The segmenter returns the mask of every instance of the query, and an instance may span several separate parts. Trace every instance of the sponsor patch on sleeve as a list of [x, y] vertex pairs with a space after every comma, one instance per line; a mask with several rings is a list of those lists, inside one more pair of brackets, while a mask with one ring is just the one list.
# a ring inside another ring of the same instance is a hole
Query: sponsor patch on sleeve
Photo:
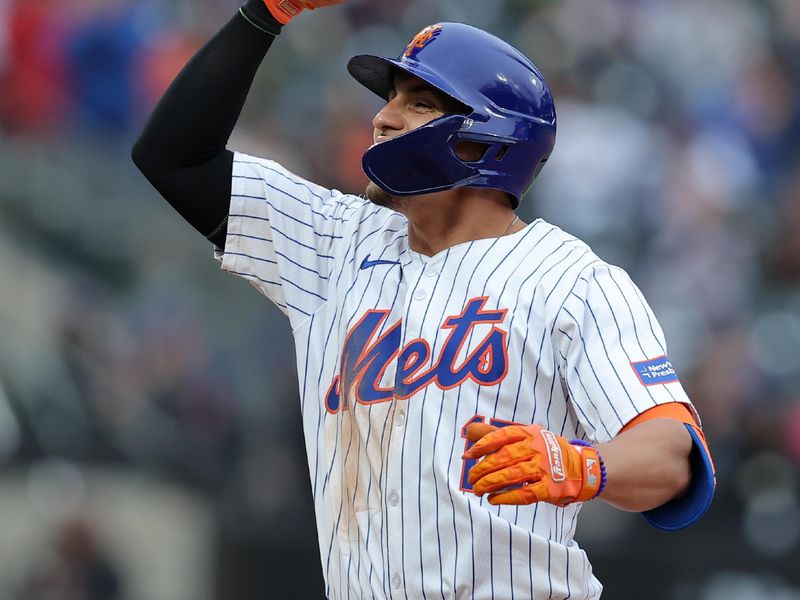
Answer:
[[675, 382], [679, 380], [677, 374], [668, 358], [665, 355], [654, 359], [630, 363], [640, 381], [645, 386]]

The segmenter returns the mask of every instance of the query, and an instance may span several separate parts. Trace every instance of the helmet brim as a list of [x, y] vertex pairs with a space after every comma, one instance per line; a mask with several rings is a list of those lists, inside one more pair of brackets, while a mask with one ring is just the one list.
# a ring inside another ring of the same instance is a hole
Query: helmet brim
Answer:
[[357, 55], [348, 62], [347, 69], [353, 78], [365, 87], [383, 99], [388, 101], [390, 93], [394, 90], [394, 79], [397, 70], [403, 71], [424, 81], [464, 106], [466, 114], [475, 110], [463, 100], [462, 94], [437, 73], [414, 61], [392, 59], [375, 55]]
[[385, 58], [373, 55], [358, 55], [349, 60], [347, 66], [347, 70], [353, 78], [365, 87], [380, 97], [386, 100], [393, 89], [395, 70], [397, 68], [390, 59]]

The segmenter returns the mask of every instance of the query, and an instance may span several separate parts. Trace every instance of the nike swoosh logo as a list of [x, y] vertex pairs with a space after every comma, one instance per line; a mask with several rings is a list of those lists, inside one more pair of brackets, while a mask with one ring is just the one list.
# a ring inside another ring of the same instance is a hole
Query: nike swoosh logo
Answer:
[[378, 265], [387, 265], [385, 264], [394, 265], [398, 265], [400, 261], [379, 260], [369, 260], [369, 255], [367, 255], [362, 262], [359, 269], [363, 270], [374, 267]]

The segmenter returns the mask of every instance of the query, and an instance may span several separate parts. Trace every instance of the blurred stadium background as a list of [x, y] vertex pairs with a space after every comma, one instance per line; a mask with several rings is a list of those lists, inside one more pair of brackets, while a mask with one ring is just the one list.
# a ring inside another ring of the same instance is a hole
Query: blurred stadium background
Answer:
[[[219, 272], [210, 247], [159, 198], [130, 163], [129, 148], [158, 97], [192, 52], [234, 13], [236, 0], [0, 0], [0, 558], [0, 598], [16, 600], [176, 600], [321, 598], [321, 581], [299, 420], [291, 334], [281, 315], [245, 283]], [[589, 242], [603, 258], [627, 268], [659, 315], [671, 349], [670, 356], [702, 415], [718, 469], [718, 496], [704, 521], [684, 533], [664, 534], [648, 528], [640, 518], [593, 502], [584, 509], [578, 535], [611, 599], [800, 599], [800, 96], [800, 1], [788, 0], [352, 0], [344, 6], [300, 17], [275, 44], [255, 84], [231, 147], [280, 160], [298, 173], [330, 187], [357, 192], [365, 185], [358, 158], [369, 142], [377, 100], [349, 79], [344, 68], [347, 57], [365, 51], [395, 54], [419, 28], [436, 20], [460, 20], [484, 27], [514, 43], [538, 63], [554, 89], [561, 122], [555, 153], [521, 209], [522, 218], [544, 217]]]

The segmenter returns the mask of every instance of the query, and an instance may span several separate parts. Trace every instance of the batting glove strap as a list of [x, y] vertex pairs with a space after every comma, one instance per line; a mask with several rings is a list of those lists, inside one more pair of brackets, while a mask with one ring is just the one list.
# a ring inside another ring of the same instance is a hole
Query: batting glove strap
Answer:
[[604, 490], [607, 480], [606, 468], [599, 452], [596, 447], [583, 440], [577, 439], [571, 439], [570, 444], [577, 447], [582, 459], [582, 469], [584, 484], [576, 501], [583, 501], [590, 500], [596, 497]]
[[264, 2], [271, 13], [280, 24], [283, 25], [287, 24], [290, 20], [302, 12], [304, 6], [297, 0], [264, 0]]

